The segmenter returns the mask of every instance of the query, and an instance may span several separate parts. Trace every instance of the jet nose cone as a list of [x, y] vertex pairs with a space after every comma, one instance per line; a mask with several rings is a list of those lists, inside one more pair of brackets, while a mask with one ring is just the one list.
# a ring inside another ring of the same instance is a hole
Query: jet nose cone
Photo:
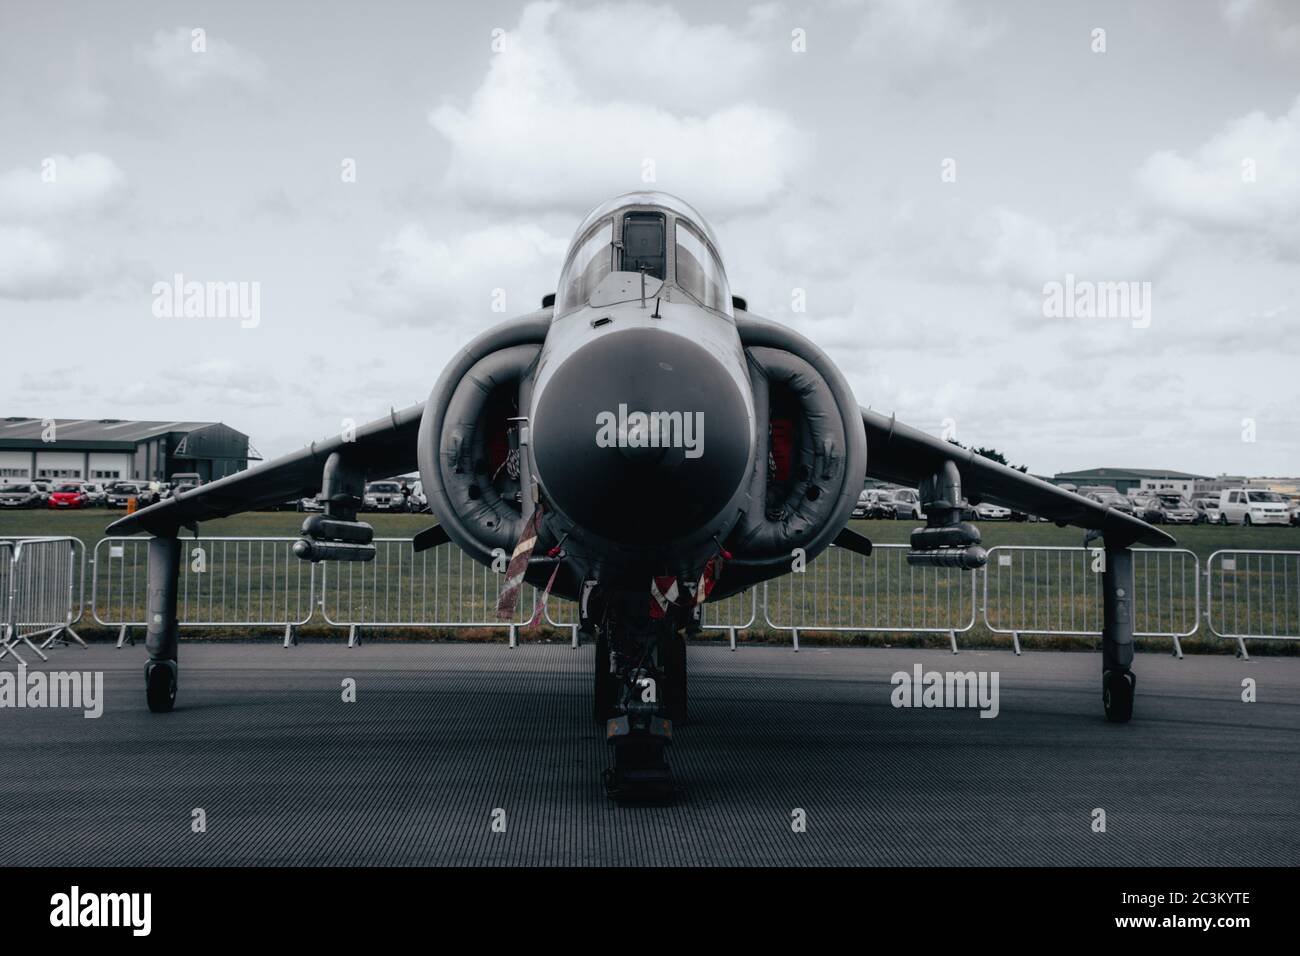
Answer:
[[649, 546], [665, 544], [698, 529], [721, 512], [748, 476], [752, 439], [750, 415], [744, 392], [719, 358], [687, 338], [658, 329], [635, 328], [606, 334], [573, 352], [554, 372], [538, 396], [533, 419], [533, 451], [542, 485], [555, 506], [582, 527], [615, 542]]

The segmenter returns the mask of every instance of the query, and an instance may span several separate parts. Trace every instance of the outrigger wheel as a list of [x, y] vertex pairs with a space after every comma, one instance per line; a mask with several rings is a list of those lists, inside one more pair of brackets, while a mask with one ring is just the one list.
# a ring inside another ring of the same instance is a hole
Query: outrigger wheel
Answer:
[[1122, 723], [1128, 722], [1132, 718], [1135, 692], [1136, 678], [1132, 671], [1107, 670], [1103, 671], [1103, 704], [1107, 720], [1111, 722]]
[[160, 661], [149, 661], [145, 668], [147, 705], [150, 711], [156, 713], [169, 712], [173, 709], [177, 691], [177, 680], [178, 666], [175, 661], [164, 660]]

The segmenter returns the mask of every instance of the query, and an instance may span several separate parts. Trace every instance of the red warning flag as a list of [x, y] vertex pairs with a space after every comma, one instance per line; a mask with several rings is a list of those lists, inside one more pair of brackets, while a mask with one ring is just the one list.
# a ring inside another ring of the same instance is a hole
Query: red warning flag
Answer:
[[723, 565], [723, 558], [720, 553], [707, 561], [695, 590], [694, 604], [703, 604], [714, 588], [720, 575]]
[[651, 583], [649, 613], [650, 618], [657, 620], [665, 617], [669, 606], [675, 602], [679, 594], [678, 582], [674, 575], [652, 577]]
[[520, 594], [531, 555], [536, 545], [542, 516], [542, 506], [538, 504], [531, 517], [525, 524], [508, 565], [503, 586], [500, 593], [496, 611], [498, 619], [504, 621], [513, 621], [516, 615]]

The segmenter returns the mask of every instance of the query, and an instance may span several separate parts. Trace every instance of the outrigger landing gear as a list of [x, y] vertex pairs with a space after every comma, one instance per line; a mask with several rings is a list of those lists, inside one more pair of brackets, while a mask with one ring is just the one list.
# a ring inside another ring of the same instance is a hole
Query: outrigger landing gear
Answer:
[[674, 782], [665, 751], [672, 741], [674, 721], [685, 718], [685, 640], [678, 632], [674, 606], [661, 620], [648, 617], [646, 592], [636, 592], [605, 599], [597, 638], [594, 671], [594, 717], [603, 724], [606, 738], [614, 750], [614, 765], [603, 775], [608, 796], [622, 804], [669, 804], [674, 797]]
[[148, 543], [148, 561], [147, 628], [146, 645], [150, 659], [145, 667], [146, 699], [151, 712], [170, 712], [173, 708], [177, 690], [178, 665], [177, 660], [177, 584], [180, 554], [180, 544], [176, 535], [152, 537]]
[[1131, 669], [1134, 654], [1133, 639], [1133, 589], [1134, 581], [1133, 558], [1131, 549], [1106, 547], [1105, 552], [1105, 565], [1102, 577], [1103, 589], [1103, 673], [1102, 677], [1103, 705], [1107, 720], [1118, 723], [1127, 722], [1132, 718], [1136, 679]]

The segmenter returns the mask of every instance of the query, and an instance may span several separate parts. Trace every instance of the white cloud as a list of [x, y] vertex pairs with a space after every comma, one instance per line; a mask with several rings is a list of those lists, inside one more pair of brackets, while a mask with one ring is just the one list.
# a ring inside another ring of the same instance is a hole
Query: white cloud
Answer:
[[989, 216], [975, 225], [971, 250], [979, 249], [978, 269], [987, 276], [1039, 289], [1045, 281], [1062, 278], [1067, 272], [1092, 280], [1150, 280], [1164, 267], [1177, 239], [1177, 230], [1169, 226], [1152, 226], [1124, 213], [1054, 227], [1011, 209], [995, 208]]
[[1300, 51], [1300, 14], [1293, 5], [1289, 6], [1276, 0], [1227, 0], [1219, 6], [1222, 18], [1236, 34], [1251, 33], [1264, 37], [1282, 51]]
[[[735, 94], [749, 86], [727, 76], [733, 53], [739, 59], [737, 78], [752, 78], [759, 59], [750, 41], [721, 27], [694, 27], [675, 15], [643, 6], [589, 8], [573, 15], [558, 3], [535, 3], [525, 8], [517, 28], [506, 36], [502, 51], [494, 54], [486, 78], [465, 109], [447, 103], [430, 112], [430, 122], [452, 145], [445, 186], [472, 200], [516, 208], [588, 207], [619, 192], [652, 187], [690, 196], [708, 196], [711, 208], [745, 208], [763, 204], [785, 188], [805, 149], [803, 137], [782, 113], [747, 103], [737, 103], [705, 113], [692, 89], [714, 89]], [[592, 48], [627, 50], [594, 29], [602, 22], [621, 37], [647, 36], [651, 51], [681, 50], [664, 65], [640, 49], [619, 65], [608, 51], [592, 55]], [[643, 179], [647, 159], [654, 163], [655, 182]], [[711, 81], [723, 76], [721, 88]]]
[[[613, 98], [627, 98], [660, 104], [679, 113], [693, 114], [706, 106], [730, 102], [746, 95], [760, 76], [763, 49], [748, 35], [720, 24], [690, 24], [672, 7], [633, 2], [581, 8], [556, 5], [548, 26], [549, 39], [582, 89], [611, 91]], [[627, 37], [629, 42], [611, 42], [611, 37]], [[629, 55], [629, 45], [636, 47], [634, 55]]]
[[40, 299], [75, 298], [89, 289], [92, 278], [76, 257], [72, 256], [64, 244], [34, 229], [24, 226], [15, 227], [0, 225], [0, 297], [23, 300]]
[[[1138, 187], [1146, 203], [1170, 216], [1197, 226], [1253, 233], [1265, 241], [1295, 251], [1300, 249], [1300, 98], [1296, 99], [1288, 113], [1273, 119], [1258, 110], [1235, 120], [1187, 156], [1171, 151], [1156, 152], [1144, 162], [1135, 175]], [[1246, 174], [1253, 168], [1253, 182]]]
[[154, 72], [171, 91], [183, 94], [193, 93], [207, 84], [225, 82], [254, 88], [262, 82], [266, 73], [265, 65], [259, 58], [222, 37], [206, 32], [202, 40], [203, 51], [196, 49], [200, 44], [189, 27], [178, 27], [170, 31], [156, 30], [149, 47], [137, 49], [137, 58]]
[[74, 156], [59, 154], [45, 158], [37, 168], [17, 168], [0, 176], [0, 221], [33, 221], [63, 216], [94, 213], [105, 209], [121, 196], [125, 182], [125, 176], [112, 159], [97, 153], [87, 153]]
[[[380, 266], [353, 290], [353, 306], [393, 323], [450, 327], [466, 324], [481, 326], [538, 308], [542, 294], [553, 292], [568, 239], [552, 236], [536, 225], [506, 224], [463, 233], [450, 241], [432, 238], [423, 226], [410, 223], [382, 245]], [[494, 291], [504, 290], [503, 312], [495, 315], [492, 310]]]
[[961, 6], [953, 0], [870, 0], [852, 49], [860, 61], [903, 86], [922, 85], [929, 80], [968, 62], [992, 44], [1001, 33], [1001, 27], [990, 20], [979, 22], [970, 15], [970, 8]]

